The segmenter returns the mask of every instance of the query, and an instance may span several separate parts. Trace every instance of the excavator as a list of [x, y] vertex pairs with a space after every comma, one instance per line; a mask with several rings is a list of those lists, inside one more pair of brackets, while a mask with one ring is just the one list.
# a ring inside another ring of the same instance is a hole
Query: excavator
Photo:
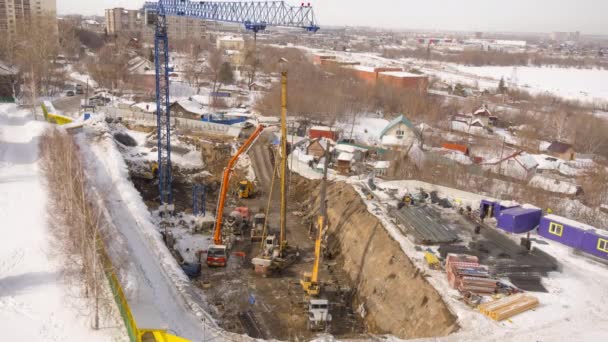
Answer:
[[261, 125], [260, 124], [257, 128], [238, 150], [234, 156], [230, 160], [226, 168], [224, 169], [217, 209], [216, 220], [214, 231], [214, 244], [209, 247], [207, 262], [208, 265], [219, 266], [223, 267], [226, 266], [227, 260], [227, 252], [228, 246], [224, 245], [222, 233], [223, 218], [225, 202], [231, 177], [235, 166], [241, 155], [247, 152], [248, 150], [262, 133], [266, 126]]

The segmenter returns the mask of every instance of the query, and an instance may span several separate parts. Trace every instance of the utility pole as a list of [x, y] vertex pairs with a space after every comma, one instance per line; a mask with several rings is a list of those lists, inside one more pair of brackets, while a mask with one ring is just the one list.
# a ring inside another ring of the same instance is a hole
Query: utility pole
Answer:
[[286, 118], [287, 104], [287, 70], [286, 66], [287, 60], [283, 58], [279, 62], [281, 69], [281, 186], [280, 184], [281, 192], [280, 225], [280, 235], [279, 248], [280, 254], [282, 257], [286, 242], [286, 211], [287, 201], [286, 192], [287, 160], [287, 127], [286, 129], [287, 122]]

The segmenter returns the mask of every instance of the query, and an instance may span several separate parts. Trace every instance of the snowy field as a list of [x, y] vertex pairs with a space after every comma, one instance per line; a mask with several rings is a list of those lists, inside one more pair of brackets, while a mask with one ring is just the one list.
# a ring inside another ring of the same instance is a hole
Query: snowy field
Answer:
[[435, 76], [450, 84], [460, 83], [485, 89], [496, 89], [499, 81], [503, 76], [508, 86], [512, 84], [533, 94], [539, 94], [548, 93], [568, 99], [589, 102], [597, 102], [608, 103], [608, 70], [549, 67], [533, 67], [491, 66], [475, 67], [409, 58], [404, 58], [397, 60], [382, 57], [375, 53], [344, 52], [328, 51], [310, 48], [303, 46], [292, 46], [306, 51], [311, 54], [317, 53], [335, 55], [340, 59], [358, 62], [362, 65], [375, 67], [388, 66], [402, 67], [405, 71], [415, 67], [426, 74]]
[[0, 328], [3, 332], [1, 341], [126, 341], [126, 332], [120, 320], [112, 326], [96, 331], [90, 328], [91, 322], [87, 314], [86, 302], [79, 295], [78, 291], [70, 288], [63, 282], [60, 256], [54, 253], [53, 242], [48, 229], [46, 204], [47, 196], [41, 173], [38, 167], [38, 138], [47, 126], [44, 122], [33, 121], [29, 111], [17, 110], [14, 105], [0, 105], [0, 229], [2, 233], [2, 246], [0, 250]]
[[576, 99], [589, 102], [602, 101], [608, 101], [608, 70], [547, 67], [515, 67], [487, 66], [479, 67], [457, 66], [458, 70], [466, 74], [470, 74], [485, 78], [494, 80], [494, 87], [496, 87], [500, 79], [504, 78], [507, 84], [512, 83], [535, 94], [540, 94], [546, 92], [569, 99]]

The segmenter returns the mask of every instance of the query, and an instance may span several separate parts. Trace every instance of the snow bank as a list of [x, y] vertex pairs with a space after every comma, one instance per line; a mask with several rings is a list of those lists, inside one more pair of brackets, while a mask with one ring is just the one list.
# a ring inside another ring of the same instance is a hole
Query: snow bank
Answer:
[[[137, 282], [137, 298], [128, 298], [133, 307], [133, 302], [140, 304], [134, 306], [134, 314], [139, 322], [148, 319], [155, 322], [160, 320], [181, 336], [192, 339], [201, 339], [203, 319], [209, 324], [209, 328], [217, 328], [213, 318], [199, 305], [200, 301], [184, 273], [164, 244], [151, 215], [138, 192], [128, 178], [128, 169], [110, 133], [106, 123], [100, 118], [89, 123], [85, 129], [86, 135], [79, 135], [78, 140], [87, 161], [87, 166], [96, 187], [105, 191], [106, 203], [115, 221], [115, 225], [126, 239], [129, 251], [137, 266], [133, 271]], [[160, 317], [150, 317], [154, 312], [153, 308], [159, 311]]]
[[91, 329], [90, 302], [82, 297], [79, 290], [66, 283], [63, 274], [65, 270], [63, 262], [57, 254], [56, 245], [49, 230], [47, 200], [48, 194], [38, 164], [38, 138], [49, 125], [44, 122], [33, 121], [29, 110], [18, 110], [13, 104], [2, 104], [0, 109], [0, 231], [3, 237], [0, 252], [0, 326], [3, 341], [127, 341], [126, 332], [118, 317], [107, 326], [102, 320], [102, 329], [96, 331]]

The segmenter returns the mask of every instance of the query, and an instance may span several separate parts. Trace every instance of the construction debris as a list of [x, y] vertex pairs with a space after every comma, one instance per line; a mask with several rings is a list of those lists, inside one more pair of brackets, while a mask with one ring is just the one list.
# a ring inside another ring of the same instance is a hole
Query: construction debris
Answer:
[[522, 294], [517, 294], [497, 300], [479, 305], [479, 311], [489, 317], [497, 321], [503, 320], [532, 309], [538, 306], [539, 302], [537, 298], [530, 295]]

